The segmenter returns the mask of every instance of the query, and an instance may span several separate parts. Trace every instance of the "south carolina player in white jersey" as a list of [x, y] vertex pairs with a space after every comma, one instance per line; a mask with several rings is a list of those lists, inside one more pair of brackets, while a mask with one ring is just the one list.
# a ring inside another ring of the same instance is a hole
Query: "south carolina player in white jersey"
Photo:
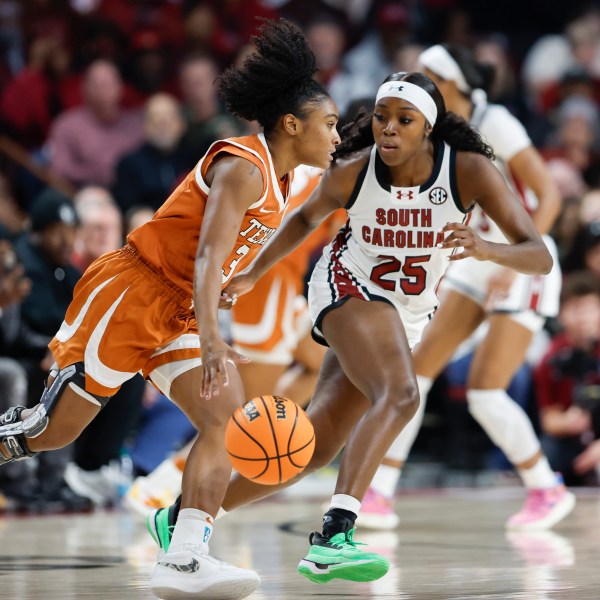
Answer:
[[[372, 528], [394, 527], [399, 522], [391, 504], [400, 472], [420, 427], [426, 398], [433, 381], [448, 363], [459, 344], [470, 336], [481, 323], [487, 320], [487, 334], [475, 351], [467, 382], [467, 399], [470, 412], [516, 467], [528, 491], [527, 499], [522, 509], [505, 523], [509, 529], [543, 529], [551, 527], [567, 515], [574, 506], [574, 496], [566, 490], [549, 466], [527, 415], [504, 391], [524, 359], [533, 335], [543, 327], [545, 317], [557, 315], [561, 276], [553, 240], [545, 235], [544, 240], [554, 258], [554, 266], [550, 274], [543, 277], [521, 274], [499, 265], [486, 264], [470, 259], [455, 263], [449, 269], [440, 287], [441, 306], [414, 354], [421, 398], [420, 410], [390, 449], [367, 494], [360, 524]], [[443, 95], [448, 109], [470, 121], [494, 151], [496, 166], [530, 213], [538, 231], [544, 235], [550, 230], [560, 210], [560, 195], [521, 123], [503, 106], [487, 103], [483, 90], [493, 77], [493, 67], [478, 64], [468, 49], [436, 45], [423, 52], [419, 59], [425, 73], [436, 83]], [[496, 243], [506, 242], [505, 235], [480, 207], [475, 207], [470, 225], [482, 239]]]
[[[223, 297], [223, 302], [247, 291], [265, 271], [305, 238], [329, 214], [340, 207], [348, 207], [348, 224], [324, 254], [311, 279], [309, 299], [317, 339], [329, 345], [308, 413], [315, 428], [316, 446], [313, 458], [299, 478], [328, 464], [345, 445], [335, 491], [321, 531], [311, 534], [309, 554], [299, 564], [299, 572], [313, 581], [324, 582], [337, 578], [366, 582], [382, 576], [388, 569], [387, 559], [353, 543], [354, 523], [370, 481], [390, 445], [418, 410], [419, 398], [411, 351], [437, 304], [434, 291], [447, 263], [468, 257], [492, 261], [522, 272], [542, 274], [551, 270], [552, 258], [523, 207], [519, 204], [490, 160], [491, 150], [465, 121], [446, 111], [441, 93], [429, 78], [419, 73], [396, 74], [380, 87], [373, 112], [366, 112], [346, 128], [333, 165], [324, 173], [321, 183], [303, 206], [293, 211], [247, 273], [233, 279]], [[265, 486], [234, 476], [221, 507], [227, 511], [270, 494], [287, 485]], [[477, 201], [498, 224], [511, 243], [487, 243], [463, 222], [465, 215]]]

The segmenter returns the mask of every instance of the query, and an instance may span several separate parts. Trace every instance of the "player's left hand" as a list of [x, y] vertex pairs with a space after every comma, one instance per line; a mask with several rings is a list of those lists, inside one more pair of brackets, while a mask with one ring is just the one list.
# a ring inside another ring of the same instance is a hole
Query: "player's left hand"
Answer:
[[455, 261], [470, 257], [480, 260], [488, 260], [490, 255], [488, 243], [477, 235], [473, 229], [465, 224], [453, 222], [445, 225], [440, 231], [444, 233], [451, 233], [436, 247], [444, 249], [463, 249], [448, 257], [448, 261]]

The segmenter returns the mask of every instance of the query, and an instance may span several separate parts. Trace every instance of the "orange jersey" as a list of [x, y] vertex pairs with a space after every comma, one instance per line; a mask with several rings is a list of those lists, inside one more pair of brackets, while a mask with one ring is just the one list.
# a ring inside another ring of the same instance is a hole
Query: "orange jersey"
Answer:
[[205, 155], [155, 214], [152, 220], [133, 231], [128, 237], [128, 242], [134, 246], [142, 257], [151, 265], [161, 270], [165, 277], [192, 298], [193, 292], [194, 265], [205, 208], [210, 189], [205, 180], [206, 174], [218, 155], [227, 154], [242, 157], [256, 165], [261, 171], [264, 183], [261, 198], [249, 207], [244, 217], [235, 245], [222, 267], [223, 277], [222, 282], [223, 288], [236, 272], [245, 268], [256, 256], [281, 223], [290, 191], [292, 178], [289, 174], [282, 182], [277, 178], [271, 155], [263, 134], [232, 138], [214, 142]]

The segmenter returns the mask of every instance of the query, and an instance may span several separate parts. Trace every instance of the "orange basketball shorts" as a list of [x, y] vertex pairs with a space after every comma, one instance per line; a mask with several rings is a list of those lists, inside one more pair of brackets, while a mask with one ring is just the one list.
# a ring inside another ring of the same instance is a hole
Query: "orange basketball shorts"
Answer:
[[113, 395], [123, 383], [139, 372], [154, 382], [167, 396], [175, 376], [201, 363], [197, 325], [191, 306], [191, 297], [164, 278], [161, 272], [145, 261], [131, 245], [102, 256], [89, 267], [75, 288], [74, 296], [61, 327], [49, 346], [60, 369], [77, 362], [84, 362], [86, 377], [86, 391], [106, 397]]

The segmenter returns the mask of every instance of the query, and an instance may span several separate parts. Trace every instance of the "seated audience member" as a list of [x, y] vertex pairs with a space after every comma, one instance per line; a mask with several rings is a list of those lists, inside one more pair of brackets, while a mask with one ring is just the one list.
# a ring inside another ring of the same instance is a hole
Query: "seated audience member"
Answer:
[[214, 82], [219, 72], [217, 65], [209, 55], [195, 55], [188, 58], [182, 65], [179, 75], [179, 82], [182, 98], [183, 113], [187, 124], [187, 129], [183, 141], [184, 146], [188, 155], [188, 160], [195, 163], [202, 157], [215, 140], [244, 134], [244, 127], [241, 122], [226, 112], [219, 99]]
[[119, 72], [113, 64], [104, 60], [97, 60], [88, 67], [83, 82], [83, 105], [60, 114], [52, 124], [48, 141], [48, 147], [50, 155], [50, 165], [53, 171], [77, 187], [93, 184], [109, 187], [113, 182], [114, 168], [121, 157], [140, 145], [143, 140], [141, 114], [136, 110], [126, 110], [121, 105], [123, 85]]
[[[52, 358], [47, 345], [62, 323], [67, 308], [72, 298], [74, 288], [80, 277], [80, 272], [70, 263], [78, 224], [77, 214], [70, 200], [55, 190], [47, 189], [34, 201], [30, 216], [31, 220], [31, 231], [15, 242], [15, 250], [24, 268], [26, 277], [31, 281], [31, 292], [20, 305], [21, 316], [18, 330], [11, 348], [11, 354], [18, 359], [27, 372], [28, 386], [28, 406], [33, 406], [43, 391], [45, 377], [52, 363]], [[72, 449], [68, 446], [37, 457], [35, 486], [27, 503], [29, 510], [84, 510], [90, 507], [90, 502], [74, 493], [67, 485], [64, 479], [64, 471]]]
[[181, 142], [185, 129], [185, 123], [177, 100], [170, 95], [161, 93], [153, 96], [146, 103], [144, 113], [144, 124], [145, 142], [137, 149], [121, 158], [116, 168], [115, 185], [113, 189], [116, 201], [124, 213], [134, 205], [147, 205], [156, 210], [176, 187], [182, 178], [193, 166], [183, 148]]
[[123, 245], [123, 227], [121, 213], [107, 190], [103, 188], [90, 186], [82, 189], [74, 196], [74, 204], [81, 223], [75, 242], [74, 254], [72, 260], [76, 267], [83, 272], [95, 260], [105, 253], [116, 250]]
[[542, 445], [552, 467], [562, 473], [568, 486], [597, 483], [596, 469], [600, 462], [600, 280], [590, 272], [580, 271], [568, 275], [565, 279], [561, 296], [561, 306], [559, 316], [562, 332], [554, 338], [548, 351], [537, 368], [535, 374], [536, 393], [540, 410], [540, 422], [543, 433]]

